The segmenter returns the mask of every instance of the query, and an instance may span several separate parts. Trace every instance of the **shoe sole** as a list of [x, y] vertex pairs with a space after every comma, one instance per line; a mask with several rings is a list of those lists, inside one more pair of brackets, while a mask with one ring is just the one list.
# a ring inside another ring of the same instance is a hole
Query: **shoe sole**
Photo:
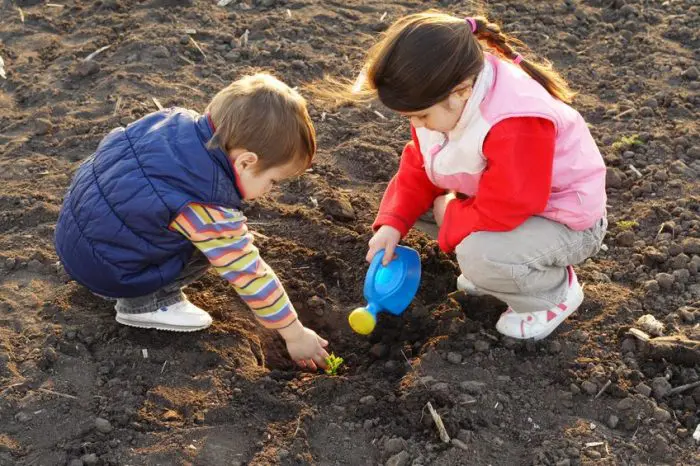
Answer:
[[584, 298], [583, 288], [579, 283], [579, 293], [578, 298], [575, 303], [570, 306], [567, 310], [557, 315], [557, 316], [553, 321], [555, 324], [546, 332], [536, 336], [525, 338], [518, 336], [509, 335], [496, 328], [498, 332], [505, 336], [519, 340], [525, 341], [527, 340], [540, 341], [546, 338], [550, 335], [570, 316], [579, 308], [582, 303]]
[[579, 289], [577, 304], [569, 307], [568, 311], [563, 312], [556, 317], [553, 321], [555, 324], [549, 331], [543, 334], [531, 338], [535, 341], [539, 341], [546, 338], [552, 333], [570, 316], [579, 308], [583, 301], [584, 297], [583, 289], [581, 285], [578, 285]]
[[199, 331], [208, 328], [211, 324], [200, 326], [177, 326], [160, 323], [154, 323], [136, 322], [121, 318], [118, 315], [115, 319], [118, 323], [132, 327], [146, 329], [154, 329], [166, 331], [178, 332], [182, 332], [182, 333]]

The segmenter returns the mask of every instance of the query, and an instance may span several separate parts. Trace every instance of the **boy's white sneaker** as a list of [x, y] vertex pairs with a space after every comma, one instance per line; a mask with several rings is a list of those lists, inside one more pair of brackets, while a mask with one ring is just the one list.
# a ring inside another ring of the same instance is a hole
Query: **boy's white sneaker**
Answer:
[[456, 284], [458, 290], [464, 292], [468, 295], [473, 296], [483, 296], [484, 294], [482, 291], [478, 290], [474, 284], [468, 279], [464, 275], [460, 275], [457, 279], [457, 286]]
[[187, 300], [184, 300], [169, 306], [162, 307], [153, 312], [132, 314], [117, 312], [116, 321], [127, 326], [181, 332], [189, 332], [201, 330], [210, 326], [212, 322], [211, 316], [206, 312], [193, 304]]
[[526, 313], [517, 313], [509, 307], [500, 317], [495, 328], [503, 335], [517, 339], [528, 339], [541, 340], [548, 336], [569, 316], [581, 305], [584, 297], [583, 290], [578, 281], [572, 266], [567, 267], [569, 282], [568, 292], [564, 301], [551, 309]]

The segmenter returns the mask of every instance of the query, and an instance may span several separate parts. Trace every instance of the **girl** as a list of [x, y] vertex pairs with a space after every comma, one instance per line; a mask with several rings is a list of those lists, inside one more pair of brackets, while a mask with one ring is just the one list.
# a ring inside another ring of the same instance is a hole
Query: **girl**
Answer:
[[600, 249], [607, 226], [605, 215], [605, 164], [581, 115], [568, 105], [574, 95], [559, 74], [514, 51], [522, 43], [502, 33], [499, 26], [482, 17], [461, 19], [433, 11], [407, 16], [391, 26], [379, 43], [371, 49], [359, 80], [354, 87], [353, 101], [377, 96], [383, 104], [410, 119], [412, 138], [402, 154], [399, 170], [387, 188], [374, 225], [376, 232], [369, 243], [368, 261], [383, 248], [388, 262], [401, 239], [431, 204], [439, 227], [439, 246], [446, 252], [455, 251], [462, 273], [456, 282], [459, 289], [475, 295], [484, 294], [495, 296], [510, 305], [497, 322], [496, 329], [504, 335], [519, 339], [543, 339], [580, 306], [584, 295], [572, 266], [594, 255]]

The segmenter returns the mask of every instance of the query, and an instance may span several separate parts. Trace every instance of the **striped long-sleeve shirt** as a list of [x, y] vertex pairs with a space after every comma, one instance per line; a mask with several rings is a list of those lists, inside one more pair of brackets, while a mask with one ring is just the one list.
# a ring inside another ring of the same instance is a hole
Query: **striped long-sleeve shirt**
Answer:
[[220, 207], [202, 205], [193, 203], [184, 208], [171, 224], [171, 228], [186, 236], [209, 260], [219, 274], [232, 284], [239, 295], [253, 311], [256, 317], [265, 327], [278, 329], [286, 327], [296, 320], [297, 315], [282, 285], [272, 270], [261, 258], [258, 250], [253, 244], [253, 238], [246, 225], [246, 217], [238, 210]]

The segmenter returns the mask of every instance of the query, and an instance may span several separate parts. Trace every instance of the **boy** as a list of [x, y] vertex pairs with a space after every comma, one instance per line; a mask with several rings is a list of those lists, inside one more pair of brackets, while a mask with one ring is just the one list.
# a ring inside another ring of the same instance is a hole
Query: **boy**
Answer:
[[269, 74], [255, 74], [236, 81], [218, 93], [202, 115], [184, 109], [174, 108], [150, 114], [124, 128], [116, 128], [102, 141], [97, 150], [78, 170], [64, 201], [56, 227], [56, 249], [64, 267], [74, 279], [102, 297], [116, 299], [116, 321], [136, 327], [185, 332], [205, 329], [213, 322], [210, 315], [187, 300], [181, 288], [199, 278], [211, 265], [231, 283], [262, 325], [276, 329], [286, 341], [289, 354], [301, 367], [325, 367], [327, 341], [302, 325], [279, 280], [259, 255], [240, 210], [241, 202], [264, 195], [279, 181], [299, 174], [309, 167], [316, 150], [315, 132], [303, 97]]

